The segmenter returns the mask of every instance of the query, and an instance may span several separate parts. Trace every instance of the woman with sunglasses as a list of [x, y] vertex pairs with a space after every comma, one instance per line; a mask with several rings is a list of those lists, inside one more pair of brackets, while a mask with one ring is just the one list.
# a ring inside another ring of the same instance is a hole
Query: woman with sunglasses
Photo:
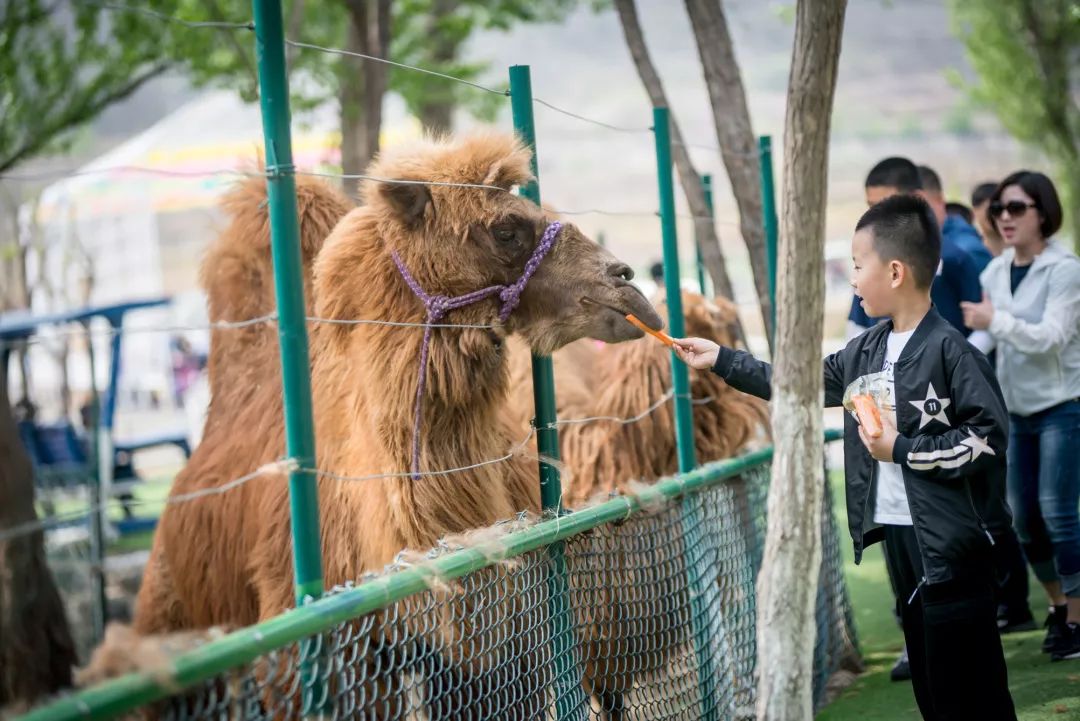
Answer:
[[1011, 430], [1008, 451], [1008, 491], [1014, 522], [1029, 561], [1052, 603], [1044, 649], [1053, 660], [1080, 659], [1080, 421], [1080, 259], [1051, 238], [1062, 225], [1062, 208], [1052, 181], [1042, 173], [1021, 170], [1003, 179], [990, 199], [989, 216], [1005, 244], [1005, 251], [987, 266], [980, 278], [985, 293], [982, 303], [961, 303], [966, 326], [985, 332], [973, 334], [972, 342], [985, 350], [993, 346], [997, 351], [996, 369], [1010, 415]]

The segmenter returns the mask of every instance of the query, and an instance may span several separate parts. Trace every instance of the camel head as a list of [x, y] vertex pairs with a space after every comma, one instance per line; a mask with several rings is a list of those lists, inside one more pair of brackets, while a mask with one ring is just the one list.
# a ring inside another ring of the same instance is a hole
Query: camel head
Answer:
[[[379, 233], [426, 293], [455, 297], [492, 286], [505, 286], [517, 282], [553, 218], [531, 202], [510, 191], [532, 179], [529, 152], [513, 135], [493, 133], [474, 134], [449, 142], [432, 141], [380, 157], [370, 172], [377, 177], [423, 182], [407, 183], [368, 182], [364, 188], [364, 202], [378, 217]], [[496, 321], [501, 304], [498, 295], [477, 305], [477, 309], [457, 316], [495, 325], [494, 333], [499, 340], [514, 332], [520, 333], [536, 353], [546, 354], [585, 336], [612, 343], [643, 337], [624, 317], [631, 312], [652, 328], [662, 328], [662, 320], [648, 301], [631, 282], [633, 271], [569, 223], [564, 223], [552, 247], [522, 291], [519, 304], [504, 322]], [[439, 183], [496, 187], [457, 187]]]

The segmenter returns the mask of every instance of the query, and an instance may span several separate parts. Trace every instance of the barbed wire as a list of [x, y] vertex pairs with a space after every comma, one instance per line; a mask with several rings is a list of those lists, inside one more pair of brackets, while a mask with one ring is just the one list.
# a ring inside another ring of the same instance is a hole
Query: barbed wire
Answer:
[[[299, 467], [293, 458], [269, 463], [248, 474], [239, 477], [219, 486], [212, 487], [173, 496], [157, 501], [129, 499], [122, 502], [129, 507], [139, 507], [185, 503], [211, 496], [224, 494], [262, 476], [285, 474]], [[71, 525], [75, 522], [88, 519], [91, 513], [101, 513], [107, 511], [110, 506], [121, 501], [110, 498], [96, 504], [90, 504], [86, 508], [60, 515], [49, 516], [33, 521], [23, 523], [0, 531], [0, 542], [5, 542], [35, 532]]]
[[[282, 459], [263, 465], [254, 471], [220, 485], [171, 496], [161, 500], [128, 499], [122, 502], [129, 507], [164, 506], [187, 503], [226, 493], [264, 476], [285, 475], [297, 471], [342, 482], [361, 482], [409, 478], [414, 476], [427, 477], [451, 475], [505, 462], [520, 454], [528, 445], [539, 429], [596, 422], [611, 422], [628, 425], [639, 422], [674, 398], [674, 390], [669, 390], [641, 412], [631, 417], [597, 416], [558, 420], [554, 423], [538, 427], [531, 425], [524, 438], [512, 445], [506, 454], [460, 467], [415, 473], [408, 471], [371, 474], [355, 476], [340, 474], [318, 468], [300, 467], [294, 459]], [[17, 525], [0, 531], [0, 543], [33, 533], [71, 525], [76, 522], [86, 520], [91, 513], [102, 513], [121, 501], [111, 498], [82, 509], [64, 514], [50, 516]], [[695, 405], [706, 404], [716, 400], [711, 396], [690, 399]]]
[[290, 46], [303, 49], [308, 49], [330, 54], [361, 59], [380, 63], [429, 75], [462, 84], [491, 93], [509, 97], [510, 90], [492, 88], [479, 83], [428, 69], [394, 61], [388, 59], [347, 50], [322, 46], [305, 42], [286, 39], [285, 43]]
[[[55, 328], [46, 334], [30, 336], [24, 339], [0, 341], [0, 348], [47, 344], [59, 339], [75, 337], [110, 337], [114, 335], [133, 335], [153, 333], [177, 334], [181, 333], [239, 329], [276, 322], [279, 318], [276, 312], [250, 319], [237, 321], [217, 321], [195, 325], [150, 326], [122, 328], [111, 327], [97, 328], [83, 326], [76, 328]], [[467, 329], [489, 330], [496, 328], [494, 324], [434, 323], [380, 320], [376, 319], [349, 319], [308, 316], [304, 319], [310, 324], [347, 325], [366, 325], [402, 328]], [[81, 321], [71, 320], [68, 324], [81, 324]]]
[[635, 127], [619, 126], [587, 117], [559, 107], [550, 102], [534, 96], [533, 102], [569, 117], [610, 130], [623, 133], [639, 134], [644, 133], [652, 133], [652, 127]]
[[[509, 88], [496, 88], [474, 81], [422, 67], [408, 64], [373, 55], [286, 38], [285, 44], [292, 47], [379, 63], [461, 84], [490, 93], [506, 97], [512, 96]], [[148, 8], [118, 3], [100, 2], [96, 0], [83, 0], [88, 3], [108, 10], [138, 13], [170, 23], [179, 24], [189, 28], [239, 29], [253, 31], [255, 26], [253, 21], [241, 22], [219, 21], [192, 21]], [[574, 119], [616, 132], [635, 134], [652, 133], [655, 129], [651, 126], [622, 126], [588, 117], [561, 107], [542, 98], [534, 96], [532, 102]], [[749, 152], [724, 151], [721, 147], [710, 144], [672, 141], [672, 144], [724, 154], [728, 156], [755, 157], [761, 156], [759, 151]]]
[[202, 178], [219, 175], [227, 175], [239, 177], [268, 177], [267, 173], [255, 173], [234, 169], [217, 169], [193, 171], [176, 170], [146, 166], [120, 165], [97, 168], [65, 169], [49, 170], [32, 173], [0, 173], [0, 180], [18, 182], [36, 182], [73, 177], [82, 177], [100, 175], [132, 173], [184, 178]]

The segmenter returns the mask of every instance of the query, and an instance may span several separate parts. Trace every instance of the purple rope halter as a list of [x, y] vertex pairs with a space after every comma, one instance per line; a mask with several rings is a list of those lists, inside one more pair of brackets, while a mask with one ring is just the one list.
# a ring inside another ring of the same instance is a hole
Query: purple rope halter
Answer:
[[551, 249], [562, 226], [561, 222], [555, 221], [547, 226], [518, 280], [509, 285], [495, 285], [459, 296], [432, 295], [425, 292], [408, 270], [396, 251], [392, 251], [391, 255], [398, 270], [411, 290], [424, 304], [426, 312], [426, 325], [422, 342], [417, 389], [415, 398], [411, 469], [413, 481], [419, 479], [420, 440], [422, 401], [426, 385], [426, 375], [433, 324], [438, 323], [449, 311], [467, 306], [485, 299], [497, 293], [502, 303], [498, 317], [504, 324], [519, 303], [521, 295], [525, 287]]

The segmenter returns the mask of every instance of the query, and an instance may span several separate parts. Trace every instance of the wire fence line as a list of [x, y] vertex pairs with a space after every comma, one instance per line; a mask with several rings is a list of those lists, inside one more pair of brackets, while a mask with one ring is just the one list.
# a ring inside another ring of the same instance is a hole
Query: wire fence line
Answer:
[[[296, 471], [345, 482], [362, 482], [378, 480], [408, 478], [417, 475], [421, 477], [443, 477], [505, 462], [522, 453], [539, 430], [598, 422], [612, 422], [627, 425], [641, 421], [674, 398], [674, 390], [668, 390], [641, 412], [629, 417], [597, 416], [563, 419], [538, 427], [533, 423], [523, 438], [513, 444], [505, 454], [463, 466], [437, 470], [422, 471], [416, 474], [409, 471], [380, 473], [363, 475], [345, 475], [317, 468], [299, 466], [294, 459], [281, 459], [263, 465], [249, 473], [216, 486], [171, 496], [161, 500], [125, 500], [124, 505], [132, 508], [181, 504], [221, 495], [262, 477], [283, 476]], [[96, 505], [91, 504], [77, 511], [54, 515], [16, 525], [0, 531], [0, 543], [33, 533], [71, 525], [86, 518], [89, 514], [107, 511], [119, 502], [114, 499], [107, 499]], [[699, 405], [710, 403], [715, 400], [711, 395], [692, 399], [692, 403]]]
[[[461, 84], [486, 92], [506, 97], [511, 95], [509, 88], [496, 88], [474, 81], [422, 67], [395, 61], [383, 57], [286, 38], [285, 43], [292, 47], [383, 64]], [[213, 21], [193, 21], [144, 7], [124, 4], [85, 0], [89, 3], [111, 11], [136, 13], [155, 18], [167, 23], [178, 24], [191, 29], [235, 29], [254, 31], [255, 27], [252, 20], [241, 22], [219, 20]], [[547, 108], [568, 117], [614, 132], [633, 134], [652, 134], [653, 126], [623, 126], [589, 117], [563, 108], [550, 101], [534, 96], [533, 103]], [[760, 152], [740, 152], [705, 143], [672, 141], [673, 144], [724, 155], [728, 157], [760, 157]]]

